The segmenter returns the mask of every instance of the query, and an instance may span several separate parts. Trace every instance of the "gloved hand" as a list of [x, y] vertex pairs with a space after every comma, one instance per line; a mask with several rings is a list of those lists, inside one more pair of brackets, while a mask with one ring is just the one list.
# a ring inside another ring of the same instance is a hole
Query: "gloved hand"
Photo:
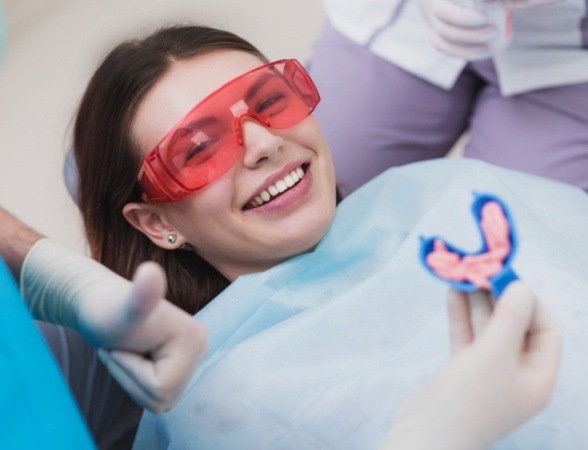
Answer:
[[450, 330], [453, 356], [420, 388], [404, 403], [397, 413], [390, 433], [381, 449], [409, 449], [464, 450], [483, 449], [521, 424], [547, 405], [556, 379], [561, 345], [561, 336], [554, 322], [536, 300], [528, 286], [521, 282], [514, 282], [509, 285], [491, 313], [491, 299], [481, 292], [469, 296], [452, 290], [449, 301]]
[[[490, 57], [492, 52], [500, 43], [502, 39], [500, 28], [496, 26], [494, 14], [490, 15], [483, 7], [475, 7], [458, 3], [456, 0], [417, 0], [420, 7], [430, 27], [432, 43], [437, 49], [450, 55], [470, 60], [484, 59]], [[504, 14], [504, 11], [496, 9], [498, 13]]]
[[46, 238], [35, 244], [26, 256], [21, 272], [21, 291], [35, 318], [73, 328], [85, 337], [93, 346], [98, 348], [99, 356], [114, 377], [138, 404], [154, 412], [160, 412], [170, 409], [180, 397], [195, 368], [207, 349], [204, 329], [194, 318], [164, 299], [166, 281], [163, 271], [156, 263], [144, 263], [137, 270], [131, 282], [115, 274], [95, 261], [59, 246]]

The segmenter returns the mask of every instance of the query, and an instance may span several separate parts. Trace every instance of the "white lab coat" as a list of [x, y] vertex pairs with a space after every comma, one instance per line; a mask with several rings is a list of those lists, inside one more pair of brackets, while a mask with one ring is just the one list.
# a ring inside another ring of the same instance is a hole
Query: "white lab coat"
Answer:
[[[539, 89], [577, 83], [588, 82], [588, 49], [583, 48], [582, 23], [587, 14], [587, 0], [566, 0], [557, 3], [514, 11], [513, 34], [510, 46], [493, 56], [502, 95], [508, 96]], [[326, 14], [333, 27], [354, 42], [367, 47], [375, 54], [403, 69], [444, 89], [450, 89], [468, 62], [464, 59], [448, 55], [434, 48], [430, 40], [429, 27], [416, 1], [412, 0], [323, 0]]]

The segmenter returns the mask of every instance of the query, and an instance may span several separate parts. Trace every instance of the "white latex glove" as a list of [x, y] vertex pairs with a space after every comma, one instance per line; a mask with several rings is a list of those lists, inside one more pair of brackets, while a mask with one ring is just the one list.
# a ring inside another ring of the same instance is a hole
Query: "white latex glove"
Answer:
[[420, 7], [429, 25], [433, 45], [439, 50], [450, 55], [470, 60], [482, 59], [490, 57], [492, 51], [500, 35], [498, 28], [493, 24], [490, 16], [482, 7], [476, 8], [472, 6], [460, 4], [454, 0], [416, 0]]
[[472, 450], [485, 448], [520, 425], [547, 405], [551, 395], [559, 365], [561, 336], [552, 319], [538, 303], [528, 286], [520, 282], [511, 283], [497, 303], [490, 318], [490, 299], [480, 292], [470, 297], [452, 290], [449, 300], [450, 329], [453, 355], [435, 374], [404, 403], [395, 417], [392, 430], [381, 449], [416, 450], [420, 449], [453, 450]]
[[44, 238], [35, 244], [28, 253], [21, 269], [21, 291], [35, 318], [73, 328], [99, 349], [99, 356], [114, 377], [138, 404], [154, 412], [161, 412], [170, 409], [180, 397], [195, 368], [207, 349], [205, 333], [202, 325], [191, 316], [164, 299], [166, 281], [162, 268], [154, 263], [144, 263], [137, 269], [132, 283], [112, 272], [94, 260], [70, 251]]

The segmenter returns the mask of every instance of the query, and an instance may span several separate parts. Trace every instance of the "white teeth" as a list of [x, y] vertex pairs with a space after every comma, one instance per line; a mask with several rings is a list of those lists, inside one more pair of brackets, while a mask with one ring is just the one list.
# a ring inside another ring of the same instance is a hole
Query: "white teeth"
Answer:
[[298, 167], [283, 178], [274, 184], [269, 186], [258, 194], [249, 204], [252, 208], [259, 206], [269, 201], [272, 198], [292, 187], [296, 184], [303, 178], [305, 174], [302, 168]]
[[279, 180], [275, 185], [280, 192], [280, 193], [284, 192], [289, 188], [283, 180]]

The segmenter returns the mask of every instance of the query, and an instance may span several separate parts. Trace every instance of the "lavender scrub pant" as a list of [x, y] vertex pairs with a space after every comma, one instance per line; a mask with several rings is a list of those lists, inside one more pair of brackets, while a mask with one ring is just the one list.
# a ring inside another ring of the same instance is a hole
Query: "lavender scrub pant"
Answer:
[[322, 99], [315, 112], [328, 140], [333, 156], [339, 188], [342, 194], [346, 195], [389, 167], [445, 156], [466, 129], [469, 137], [463, 155], [501, 166], [547, 177], [573, 184], [588, 191], [588, 83], [584, 83], [539, 90], [511, 97], [502, 97], [499, 91], [496, 74], [491, 59], [468, 64], [451, 90], [446, 91], [404, 71], [343, 36], [327, 23], [317, 41], [308, 69], [319, 90]]

